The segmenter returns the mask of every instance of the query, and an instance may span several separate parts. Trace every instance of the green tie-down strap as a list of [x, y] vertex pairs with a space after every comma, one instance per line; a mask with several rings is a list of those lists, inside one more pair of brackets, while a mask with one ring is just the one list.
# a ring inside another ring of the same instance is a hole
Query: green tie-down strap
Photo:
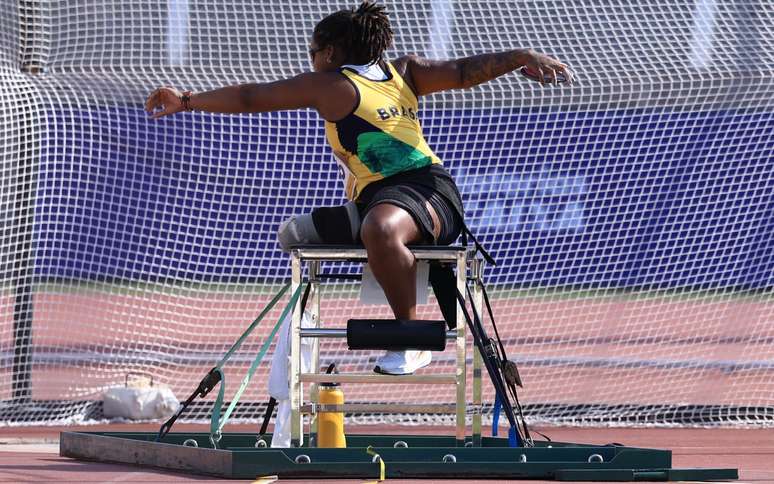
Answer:
[[273, 298], [259, 315], [221, 359], [216, 366], [217, 369], [220, 369], [240, 346], [249, 335], [262, 320], [273, 308], [290, 288], [291, 283], [286, 283], [274, 298]]
[[210, 438], [213, 448], [217, 448], [217, 443], [221, 440], [222, 431], [260, 363], [268, 350], [275, 336], [289, 312], [295, 308], [303, 288], [301, 285], [297, 288], [268, 337], [253, 361], [239, 388], [235, 394], [227, 409], [221, 419], [221, 411], [223, 405], [226, 381], [220, 366], [225, 362], [244, 340], [257, 324], [271, 309], [290, 287], [287, 283], [280, 292], [269, 304], [259, 317], [240, 338], [215, 369], [219, 373], [221, 378], [219, 391], [213, 407], [210, 426]]
[[[216, 366], [212, 368], [199, 384], [197, 388], [179, 407], [176, 413], [163, 424], [160, 429], [156, 438], [156, 442], [161, 442], [164, 437], [169, 433], [173, 425], [195, 398], [204, 398], [217, 384], [221, 383], [219, 393], [219, 398], [222, 402], [224, 387], [222, 381], [224, 378], [222, 367], [260, 322], [271, 310], [284, 295], [290, 287], [290, 283], [287, 283], [273, 299], [269, 303], [260, 314], [221, 359]], [[220, 406], [218, 406], [218, 413], [220, 410]]]

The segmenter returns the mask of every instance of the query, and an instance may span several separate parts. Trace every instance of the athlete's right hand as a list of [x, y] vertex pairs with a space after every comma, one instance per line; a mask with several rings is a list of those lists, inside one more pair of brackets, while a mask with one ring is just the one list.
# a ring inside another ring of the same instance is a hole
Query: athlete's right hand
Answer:
[[172, 87], [162, 87], [153, 91], [146, 100], [145, 107], [146, 112], [154, 119], [173, 114], [184, 110], [182, 99], [183, 93], [177, 89]]

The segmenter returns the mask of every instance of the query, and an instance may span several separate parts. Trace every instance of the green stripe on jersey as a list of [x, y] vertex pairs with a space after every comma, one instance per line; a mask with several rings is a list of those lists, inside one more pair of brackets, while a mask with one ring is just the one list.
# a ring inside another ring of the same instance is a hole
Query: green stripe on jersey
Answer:
[[360, 133], [357, 138], [358, 157], [369, 169], [373, 173], [379, 173], [386, 178], [397, 173], [423, 167], [432, 164], [432, 157], [421, 152], [412, 146], [386, 133], [380, 131]]

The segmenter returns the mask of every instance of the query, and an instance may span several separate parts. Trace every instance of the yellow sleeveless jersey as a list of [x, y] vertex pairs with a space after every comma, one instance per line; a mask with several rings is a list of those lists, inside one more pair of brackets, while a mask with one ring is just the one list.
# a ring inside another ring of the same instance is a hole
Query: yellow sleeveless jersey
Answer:
[[340, 70], [353, 84], [358, 94], [358, 102], [353, 112], [338, 122], [325, 122], [326, 137], [344, 172], [345, 191], [348, 199], [355, 200], [367, 185], [395, 174], [435, 164], [441, 164], [441, 160], [431, 150], [423, 137], [418, 116], [418, 101], [411, 89], [391, 64], [387, 63], [387, 79], [380, 81], [370, 80], [345, 67]]

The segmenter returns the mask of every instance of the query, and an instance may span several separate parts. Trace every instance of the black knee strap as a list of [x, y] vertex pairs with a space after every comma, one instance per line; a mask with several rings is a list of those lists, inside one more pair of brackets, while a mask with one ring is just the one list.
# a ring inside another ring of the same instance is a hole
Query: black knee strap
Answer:
[[320, 207], [313, 210], [312, 215], [314, 226], [321, 239], [323, 244], [338, 245], [353, 245], [357, 243], [357, 236], [360, 226], [359, 214], [353, 204], [333, 207]]

